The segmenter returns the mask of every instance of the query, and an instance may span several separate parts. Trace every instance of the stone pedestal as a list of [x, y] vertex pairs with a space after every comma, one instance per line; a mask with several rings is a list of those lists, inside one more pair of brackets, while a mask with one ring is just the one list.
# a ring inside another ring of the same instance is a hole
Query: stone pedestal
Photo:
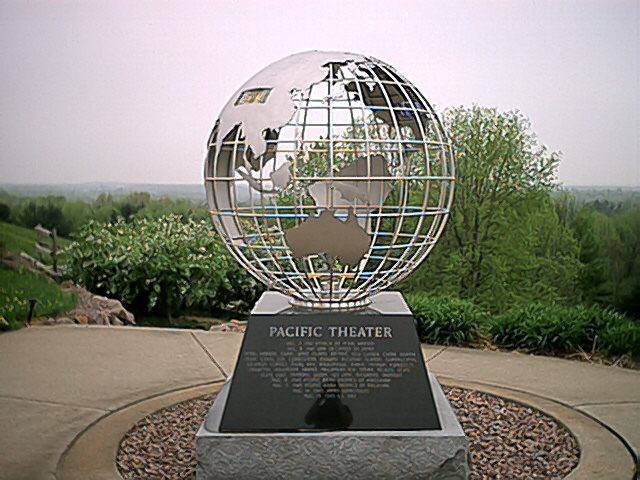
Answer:
[[290, 309], [285, 296], [267, 291], [252, 313], [234, 376], [224, 384], [196, 437], [198, 480], [223, 479], [431, 479], [464, 480], [469, 477], [469, 449], [467, 439], [437, 380], [426, 370], [410, 312], [398, 292], [386, 292], [375, 297], [367, 311], [321, 314]]
[[432, 389], [441, 425], [441, 430], [391, 431], [350, 431], [299, 433], [220, 433], [218, 430], [229, 390], [229, 380], [222, 388], [196, 437], [197, 454], [198, 462], [196, 479], [201, 480], [226, 479], [280, 479], [285, 480], [316, 479], [320, 480], [341, 479], [365, 480], [378, 479], [405, 479], [466, 480], [469, 476], [469, 449], [467, 439], [451, 407], [435, 377], [429, 374]]

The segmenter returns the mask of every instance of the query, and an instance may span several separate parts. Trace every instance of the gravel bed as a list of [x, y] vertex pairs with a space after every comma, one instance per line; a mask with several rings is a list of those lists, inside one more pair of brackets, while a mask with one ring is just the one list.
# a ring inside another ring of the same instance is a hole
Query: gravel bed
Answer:
[[[576, 441], [566, 428], [551, 418], [534, 409], [487, 394], [458, 388], [443, 388], [455, 410], [465, 432], [469, 437], [472, 459], [472, 480], [489, 479], [517, 480], [522, 479], [562, 479], [578, 464], [579, 450]], [[195, 479], [195, 434], [216, 395], [207, 395], [177, 404], [145, 417], [130, 430], [122, 441], [117, 456], [117, 466], [124, 479], [148, 480], [157, 479]]]
[[576, 440], [564, 426], [548, 416], [535, 409], [484, 393], [457, 388], [443, 387], [469, 440], [472, 459], [473, 479], [563, 479], [578, 464], [579, 450]]

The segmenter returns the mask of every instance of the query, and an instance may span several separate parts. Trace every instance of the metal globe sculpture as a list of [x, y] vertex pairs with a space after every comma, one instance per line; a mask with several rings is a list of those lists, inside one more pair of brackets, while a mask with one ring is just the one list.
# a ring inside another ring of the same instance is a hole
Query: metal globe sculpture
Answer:
[[368, 304], [370, 297], [404, 278], [424, 260], [441, 235], [449, 214], [454, 191], [454, 164], [452, 147], [435, 112], [419, 91], [394, 68], [375, 58], [349, 53], [312, 51], [291, 55], [270, 65], [248, 80], [228, 101], [210, 134], [205, 171], [205, 184], [212, 221], [232, 254], [250, 273], [266, 285], [291, 297], [293, 304], [315, 308], [357, 308]]

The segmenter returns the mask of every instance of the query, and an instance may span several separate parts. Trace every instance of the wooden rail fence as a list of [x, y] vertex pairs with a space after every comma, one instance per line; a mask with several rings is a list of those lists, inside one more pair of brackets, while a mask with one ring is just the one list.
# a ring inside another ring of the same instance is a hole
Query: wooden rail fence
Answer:
[[51, 230], [47, 229], [38, 224], [34, 229], [36, 233], [36, 239], [35, 246], [38, 253], [38, 259], [32, 257], [28, 254], [24, 252], [20, 253], [21, 257], [25, 258], [35, 265], [39, 269], [52, 276], [58, 278], [62, 276], [62, 272], [59, 263], [60, 255], [64, 253], [64, 249], [60, 249], [55, 228]]

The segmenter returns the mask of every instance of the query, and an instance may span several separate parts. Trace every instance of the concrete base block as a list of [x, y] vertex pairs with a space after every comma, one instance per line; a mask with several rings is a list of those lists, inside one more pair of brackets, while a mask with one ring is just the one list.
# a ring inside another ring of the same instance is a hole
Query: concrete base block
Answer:
[[451, 407], [435, 377], [429, 374], [432, 389], [442, 429], [438, 430], [392, 431], [348, 431], [301, 433], [220, 433], [219, 426], [229, 390], [229, 380], [217, 397], [196, 437], [197, 457], [197, 480], [224, 479], [385, 479], [402, 479], [467, 480], [470, 474], [468, 441]]

